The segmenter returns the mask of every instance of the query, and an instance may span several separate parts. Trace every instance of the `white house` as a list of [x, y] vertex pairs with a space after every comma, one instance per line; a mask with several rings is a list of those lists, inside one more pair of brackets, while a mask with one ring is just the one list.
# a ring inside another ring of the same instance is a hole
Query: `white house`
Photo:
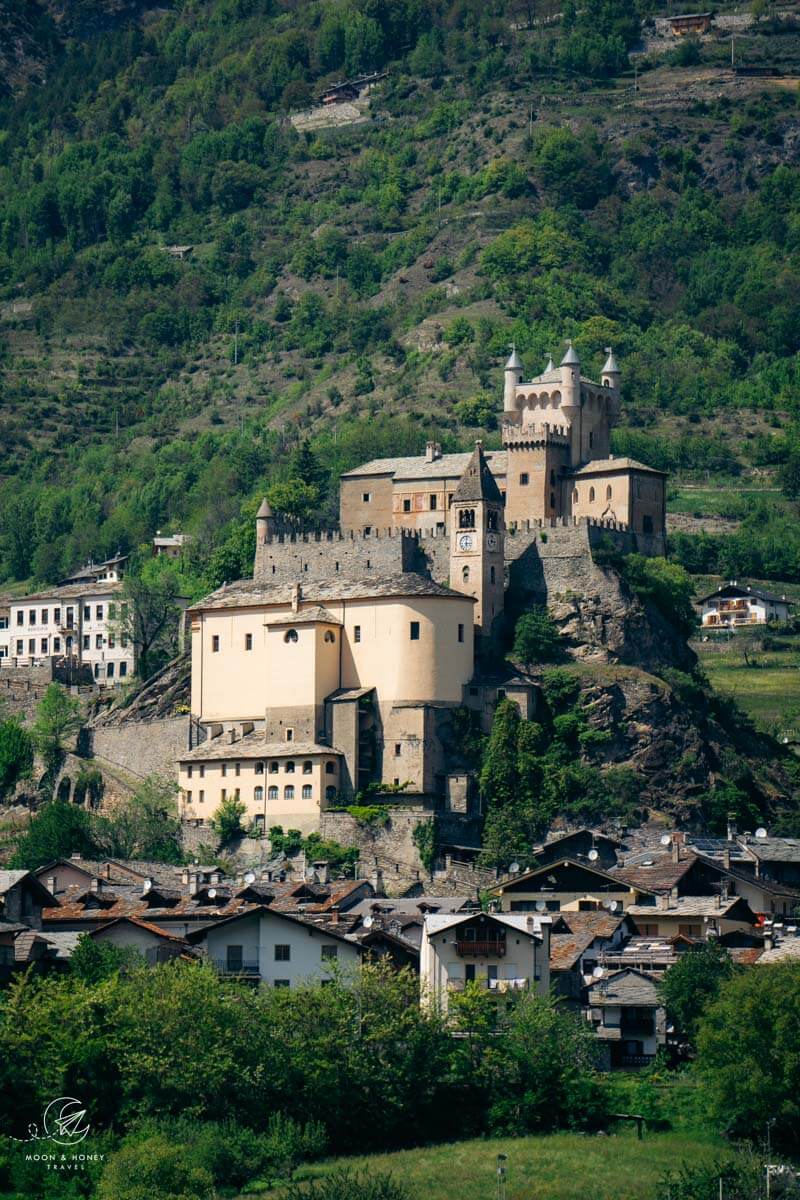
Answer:
[[550, 916], [537, 914], [515, 915], [496, 913], [473, 912], [460, 914], [435, 914], [426, 916], [422, 936], [420, 967], [421, 996], [423, 1004], [436, 1005], [446, 1013], [450, 994], [463, 991], [470, 982], [499, 995], [511, 992], [534, 990], [542, 995], [548, 994], [550, 983]]
[[665, 1011], [659, 1001], [657, 984], [653, 977], [638, 970], [628, 968], [603, 977], [588, 991], [588, 1006], [585, 1015], [592, 1024], [603, 1049], [606, 1068], [644, 1066], [652, 1062], [657, 1052], [666, 1043], [666, 1024]]
[[335, 971], [355, 968], [361, 961], [361, 947], [336, 929], [334, 920], [321, 921], [260, 906], [189, 934], [188, 940], [205, 953], [223, 975], [243, 977], [272, 986], [293, 986], [310, 981], [330, 979]]
[[789, 619], [792, 604], [785, 595], [777, 595], [759, 588], [739, 584], [735, 580], [700, 599], [702, 627], [710, 629], [721, 628], [729, 629], [754, 624], [765, 624], [770, 621], [785, 621]]

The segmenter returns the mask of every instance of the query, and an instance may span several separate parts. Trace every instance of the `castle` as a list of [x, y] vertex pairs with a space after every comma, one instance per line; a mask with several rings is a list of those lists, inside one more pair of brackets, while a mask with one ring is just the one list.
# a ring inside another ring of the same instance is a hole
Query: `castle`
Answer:
[[558, 370], [550, 362], [542, 375], [526, 384], [515, 351], [506, 365], [501, 452], [485, 452], [479, 441], [470, 454], [443, 455], [430, 443], [424, 457], [375, 460], [341, 476], [341, 528], [310, 533], [282, 532], [265, 500], [257, 515], [253, 578], [224, 585], [192, 608], [192, 745], [178, 762], [183, 819], [204, 824], [227, 796], [244, 800], [250, 822], [266, 831], [277, 823], [307, 832], [318, 827], [321, 811], [348, 802], [370, 782], [384, 783], [427, 805], [466, 813], [469, 789], [459, 757], [454, 710], [471, 707], [487, 728], [498, 699], [508, 695], [528, 717], [536, 704], [534, 682], [492, 667], [491, 649], [502, 634], [508, 596], [543, 598], [541, 580], [590, 563], [592, 540], [609, 536], [623, 549], [663, 554], [665, 475], [642, 464], [609, 456], [609, 430], [619, 411], [619, 369], [610, 351], [599, 384], [582, 377], [576, 352], [570, 345]]

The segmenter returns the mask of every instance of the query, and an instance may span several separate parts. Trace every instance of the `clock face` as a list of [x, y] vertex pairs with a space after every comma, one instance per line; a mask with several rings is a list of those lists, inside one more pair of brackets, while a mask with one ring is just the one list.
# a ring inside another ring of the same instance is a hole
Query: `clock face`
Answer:
[[486, 545], [488, 550], [492, 551], [496, 549], [498, 544], [497, 534], [489, 532], [486, 537]]
[[458, 542], [459, 549], [462, 551], [471, 551], [473, 548], [473, 535], [470, 533], [463, 533], [459, 535]]

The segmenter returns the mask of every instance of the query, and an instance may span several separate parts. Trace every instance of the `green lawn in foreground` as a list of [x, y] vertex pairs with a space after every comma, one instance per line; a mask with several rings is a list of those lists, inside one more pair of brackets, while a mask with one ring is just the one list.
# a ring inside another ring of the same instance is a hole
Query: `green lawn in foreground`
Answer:
[[[299, 1171], [298, 1178], [318, 1178], [339, 1165], [391, 1173], [409, 1187], [416, 1200], [491, 1200], [496, 1196], [496, 1154], [507, 1154], [507, 1200], [653, 1200], [662, 1174], [685, 1163], [706, 1164], [731, 1153], [724, 1144], [708, 1135], [693, 1136], [680, 1132], [646, 1134], [640, 1143], [632, 1131], [612, 1136], [590, 1136], [563, 1134], [515, 1139], [475, 1140], [361, 1158], [349, 1158], [317, 1164]], [[280, 1198], [281, 1189], [259, 1193], [251, 1191], [245, 1194]]]

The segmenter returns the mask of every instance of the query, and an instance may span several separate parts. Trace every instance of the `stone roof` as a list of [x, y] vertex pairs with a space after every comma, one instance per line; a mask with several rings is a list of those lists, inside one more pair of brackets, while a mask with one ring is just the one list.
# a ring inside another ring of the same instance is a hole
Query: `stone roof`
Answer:
[[178, 762], [207, 761], [218, 761], [236, 759], [296, 758], [318, 755], [340, 756], [342, 752], [332, 747], [315, 743], [293, 742], [266, 742], [261, 733], [251, 733], [230, 744], [222, 735], [178, 756]]
[[[382, 598], [440, 597], [473, 600], [459, 592], [412, 572], [405, 572], [378, 579], [354, 580], [311, 580], [303, 582], [301, 600], [314, 602]], [[211, 610], [291, 604], [296, 591], [292, 583], [269, 585], [250, 579], [224, 585], [190, 608], [193, 613]]]
[[300, 611], [287, 613], [265, 620], [264, 624], [271, 627], [290, 626], [301, 624], [325, 624], [341, 626], [343, 622], [338, 618], [333, 616], [325, 607], [317, 605]]
[[412, 916], [421, 920], [424, 915], [437, 913], [442, 914], [464, 914], [469, 911], [479, 911], [474, 896], [421, 896], [393, 898], [373, 897], [359, 901], [349, 911], [363, 918], [373, 915], [378, 915], [386, 918]]
[[723, 917], [738, 905], [742, 905], [744, 909], [748, 909], [747, 902], [737, 894], [727, 898], [716, 896], [683, 896], [670, 900], [667, 908], [650, 905], [634, 904], [627, 907], [626, 911], [629, 916], [660, 919], [666, 916], [689, 917]]
[[[668, 892], [676, 886], [697, 860], [693, 855], [676, 863], [672, 861], [671, 854], [654, 859], [652, 865], [619, 865], [611, 868], [612, 873], [623, 881], [635, 887], [657, 892]], [[716, 868], [719, 864], [713, 864]]]
[[629, 457], [610, 457], [602, 460], [592, 460], [581, 467], [571, 472], [571, 476], [579, 476], [599, 474], [606, 474], [612, 472], [625, 470], [638, 471], [665, 476], [668, 473], [649, 466]]
[[479, 441], [464, 471], [453, 495], [453, 502], [477, 502], [483, 500], [501, 504], [502, 498], [493, 474], [489, 467]]
[[624, 915], [615, 915], [602, 911], [592, 912], [563, 912], [559, 915], [570, 927], [569, 933], [553, 932], [551, 936], [550, 951], [550, 968], [554, 971], [569, 970], [596, 939], [610, 939], [624, 920]]
[[768, 837], [748, 839], [746, 843], [746, 848], [756, 859], [768, 861], [796, 863], [800, 862], [800, 839]]
[[[360, 465], [342, 474], [341, 479], [378, 475], [391, 475], [396, 481], [403, 480], [450, 478], [459, 480], [471, 459], [469, 451], [442, 455], [429, 462], [424, 455], [376, 459]], [[490, 463], [494, 474], [504, 476], [507, 470], [507, 451], [486, 451], [485, 456]]]
[[4, 895], [29, 874], [28, 870], [0, 870], [0, 896]]
[[589, 989], [589, 1004], [593, 1007], [599, 1007], [619, 1005], [642, 1006], [654, 1006], [658, 1004], [657, 985], [653, 978], [633, 968], [627, 968], [603, 979]]
[[10, 603], [16, 606], [33, 602], [52, 601], [66, 601], [72, 599], [79, 599], [85, 596], [100, 596], [115, 595], [122, 592], [123, 584], [119, 581], [88, 581], [84, 583], [68, 584], [47, 590], [14, 598]]
[[757, 965], [767, 965], [790, 960], [800, 960], [800, 937], [793, 936], [778, 940], [772, 948], [763, 950], [757, 959]]

